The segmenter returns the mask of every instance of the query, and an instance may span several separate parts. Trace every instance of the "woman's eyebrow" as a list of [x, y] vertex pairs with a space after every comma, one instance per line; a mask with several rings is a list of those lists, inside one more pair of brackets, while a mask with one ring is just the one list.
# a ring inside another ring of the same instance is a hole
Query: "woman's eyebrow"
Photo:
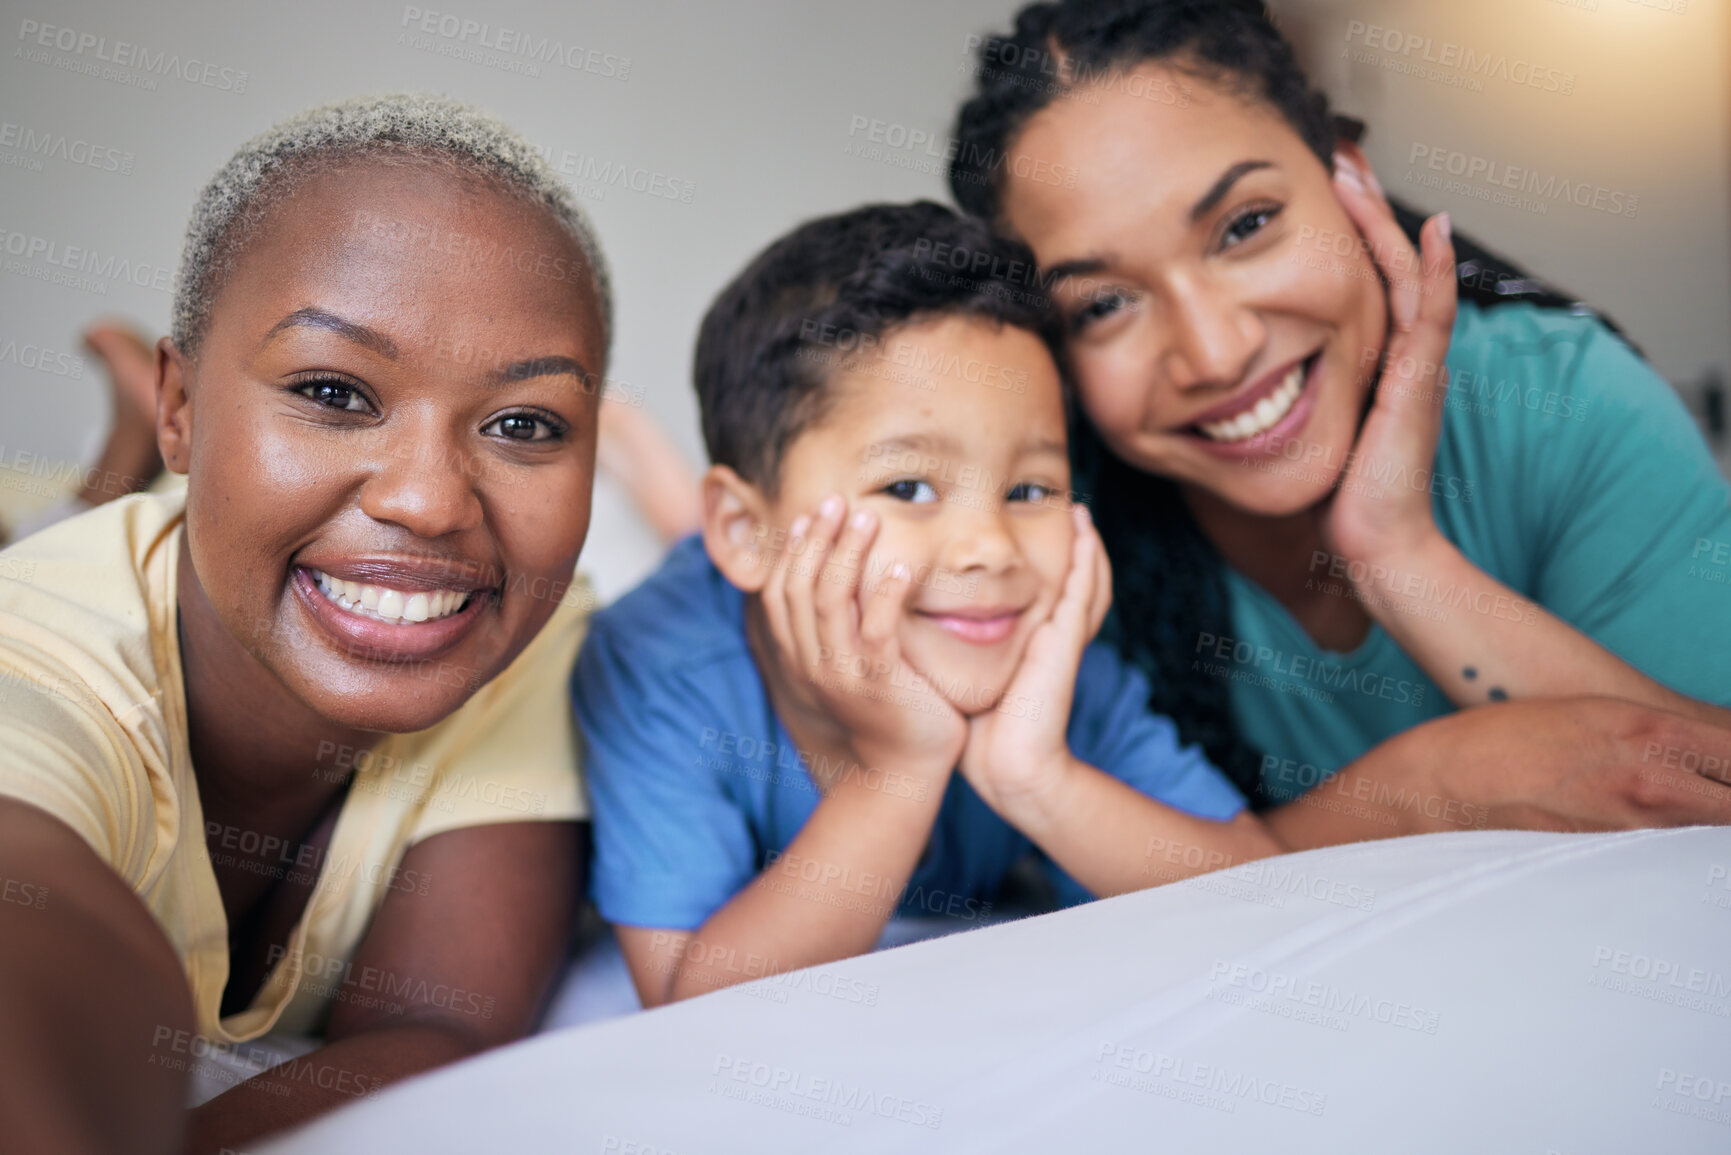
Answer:
[[1188, 214], [1190, 221], [1194, 223], [1216, 207], [1239, 179], [1251, 172], [1261, 169], [1274, 167], [1272, 162], [1265, 160], [1240, 161], [1226, 170], [1200, 199], [1193, 205]]
[[[398, 345], [383, 333], [320, 308], [307, 307], [298, 310], [279, 321], [267, 334], [261, 345], [267, 344], [284, 330], [294, 327], [310, 327], [335, 333], [347, 340], [371, 349], [392, 360], [399, 359], [400, 352]], [[495, 370], [491, 376], [494, 383], [504, 383], [551, 375], [571, 375], [586, 383], [592, 378], [588, 371], [579, 361], [565, 356], [551, 355], [520, 360]]]
[[589, 371], [577, 360], [563, 355], [551, 355], [520, 360], [498, 370], [492, 375], [496, 383], [506, 383], [544, 376], [557, 375], [573, 375], [586, 384], [592, 379]]
[[1106, 267], [1107, 261], [1100, 257], [1090, 257], [1060, 262], [1042, 270], [1041, 279], [1048, 289], [1055, 287], [1062, 282], [1080, 276], [1088, 276]]
[[298, 310], [279, 321], [266, 335], [260, 346], [267, 344], [285, 329], [302, 326], [333, 332], [347, 340], [368, 348], [392, 360], [399, 359], [399, 349], [393, 341], [382, 333], [319, 308], [307, 307]]
[[[1237, 181], [1249, 173], [1262, 169], [1275, 167], [1273, 162], [1265, 160], [1246, 160], [1233, 165], [1224, 172], [1188, 212], [1188, 219], [1193, 223], [1201, 219], [1222, 201]], [[1047, 288], [1055, 288], [1060, 282], [1080, 276], [1088, 276], [1106, 267], [1109, 261], [1100, 257], [1090, 257], [1057, 263], [1042, 271], [1042, 278]]]

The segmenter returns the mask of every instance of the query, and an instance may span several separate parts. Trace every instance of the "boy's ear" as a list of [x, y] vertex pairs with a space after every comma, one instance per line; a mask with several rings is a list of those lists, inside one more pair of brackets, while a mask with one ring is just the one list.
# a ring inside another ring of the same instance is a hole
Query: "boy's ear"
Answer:
[[762, 590], [775, 559], [774, 540], [766, 503], [758, 487], [747, 482], [728, 466], [712, 464], [701, 480], [703, 541], [709, 557], [731, 584], [748, 594]]
[[167, 469], [184, 475], [189, 471], [192, 424], [191, 402], [187, 387], [188, 367], [184, 356], [169, 337], [159, 339], [156, 351], [157, 398], [156, 429], [159, 452]]

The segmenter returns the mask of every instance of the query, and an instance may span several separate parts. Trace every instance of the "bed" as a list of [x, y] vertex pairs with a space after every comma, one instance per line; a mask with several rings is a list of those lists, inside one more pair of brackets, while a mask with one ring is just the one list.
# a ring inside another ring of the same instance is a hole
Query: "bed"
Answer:
[[653, 1155], [790, 1152], [1481, 1151], [1548, 1153], [1731, 1151], [1731, 830], [1694, 828], [1603, 835], [1479, 832], [1421, 836], [1283, 856], [1167, 886], [747, 984], [665, 1008], [551, 1032], [395, 1087], [261, 1147], [267, 1153], [569, 1151]]

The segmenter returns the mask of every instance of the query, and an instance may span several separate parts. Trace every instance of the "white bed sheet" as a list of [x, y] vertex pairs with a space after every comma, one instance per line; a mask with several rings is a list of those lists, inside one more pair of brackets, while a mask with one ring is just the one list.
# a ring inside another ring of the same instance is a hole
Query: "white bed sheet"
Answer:
[[269, 1153], [575, 1151], [662, 1155], [732, 1152], [1410, 1151], [1587, 1152], [1731, 1152], [1731, 831], [1698, 828], [1592, 836], [1480, 831], [1391, 840], [1292, 855], [1062, 912], [928, 941], [534, 1039], [400, 1085], [261, 1148]]

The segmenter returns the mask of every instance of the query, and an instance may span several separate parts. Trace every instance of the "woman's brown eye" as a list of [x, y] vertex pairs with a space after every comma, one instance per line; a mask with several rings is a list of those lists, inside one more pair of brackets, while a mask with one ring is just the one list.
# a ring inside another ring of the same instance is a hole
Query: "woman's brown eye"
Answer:
[[332, 380], [321, 380], [301, 384], [296, 391], [319, 404], [330, 408], [347, 411], [365, 411], [367, 407], [366, 401], [357, 389], [343, 382]]
[[1095, 322], [1101, 320], [1122, 308], [1126, 301], [1124, 294], [1113, 292], [1105, 292], [1096, 296], [1072, 315], [1070, 322], [1071, 332], [1078, 332]]
[[1242, 214], [1236, 218], [1227, 226], [1223, 242], [1227, 247], [1247, 239], [1263, 228], [1278, 214], [1279, 210], [1271, 208], [1260, 208]]
[[482, 432], [496, 434], [505, 438], [524, 442], [557, 440], [564, 436], [565, 429], [551, 419], [531, 413], [512, 413], [497, 418], [484, 427]]

